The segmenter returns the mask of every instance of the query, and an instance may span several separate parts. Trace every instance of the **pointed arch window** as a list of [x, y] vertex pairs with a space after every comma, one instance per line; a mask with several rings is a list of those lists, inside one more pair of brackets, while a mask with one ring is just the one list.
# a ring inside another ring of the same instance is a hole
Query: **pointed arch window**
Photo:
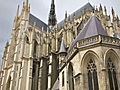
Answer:
[[109, 58], [107, 62], [108, 76], [109, 80], [110, 90], [118, 90], [117, 78], [116, 75], [115, 66], [111, 59]]
[[68, 68], [68, 78], [69, 90], [74, 90], [74, 84], [73, 71], [73, 67], [71, 62], [70, 61]]
[[34, 48], [33, 52], [33, 56], [34, 58], [37, 57], [37, 52], [38, 54], [37, 50], [38, 48], [38, 44], [36, 40], [34, 40], [34, 46], [33, 50]]
[[87, 66], [88, 74], [87, 72], [88, 76], [88, 84], [89, 90], [99, 90], [98, 81], [97, 72], [97, 68], [93, 60], [91, 58], [88, 64], [88, 68]]

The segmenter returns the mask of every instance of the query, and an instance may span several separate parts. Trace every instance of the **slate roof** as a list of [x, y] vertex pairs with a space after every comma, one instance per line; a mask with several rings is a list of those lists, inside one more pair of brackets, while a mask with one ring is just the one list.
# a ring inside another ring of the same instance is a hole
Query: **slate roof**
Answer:
[[64, 42], [63, 37], [62, 39], [60, 48], [59, 53], [67, 53]]
[[[94, 9], [90, 3], [88, 3], [86, 4], [82, 7], [77, 10], [78, 11], [73, 12], [70, 16], [70, 20], [72, 20], [74, 16], [79, 16], [83, 14], [86, 9], [86, 11]], [[46, 32], [47, 29], [47, 24], [46, 24], [42, 21], [33, 15], [31, 13], [29, 19], [30, 23], [34, 24], [34, 22], [36, 22], [36, 26], [39, 28], [45, 27], [44, 28]], [[64, 25], [64, 20], [62, 20], [62, 21], [58, 23], [58, 29], [61, 29]]]
[[44, 30], [47, 31], [47, 24], [46, 24], [42, 21], [36, 17], [34, 15], [30, 14], [29, 19], [30, 23], [34, 24], [34, 22], [36, 22], [36, 26], [39, 28], [45, 27], [44, 28]]
[[[85, 4], [83, 7], [82, 7], [77, 10], [78, 11], [73, 12], [70, 16], [70, 20], [72, 20], [74, 16], [79, 16], [83, 14], [84, 14], [85, 10], [88, 11], [89, 10], [93, 10], [94, 9], [90, 3]], [[59, 23], [58, 24], [58, 29], [61, 29], [64, 25], [64, 20], [63, 20]]]
[[109, 36], [108, 35], [106, 31], [105, 31], [101, 24], [100, 20], [94, 15], [88, 20], [88, 21], [84, 27], [83, 28], [75, 39], [72, 43], [71, 47], [69, 48], [73, 48], [76, 43], [80, 40], [94, 36], [99, 35]]

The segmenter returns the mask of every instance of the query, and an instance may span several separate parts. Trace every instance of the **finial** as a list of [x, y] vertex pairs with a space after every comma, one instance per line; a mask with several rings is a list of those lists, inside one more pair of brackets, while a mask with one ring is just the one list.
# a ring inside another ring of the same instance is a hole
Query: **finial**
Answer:
[[65, 11], [65, 20], [67, 17], [67, 11]]
[[99, 10], [102, 10], [102, 6], [100, 2], [100, 6]]
[[22, 10], [24, 10], [25, 4], [25, 2], [23, 2], [23, 6]]
[[29, 1], [30, 0], [26, 0], [26, 7], [28, 7]]
[[25, 6], [25, 2], [23, 2], [23, 8]]
[[105, 5], [104, 7], [105, 15], [107, 15], [107, 10]]
[[19, 12], [19, 4], [18, 6], [16, 16], [16, 20], [18, 18]]
[[112, 8], [112, 16], [115, 17], [115, 13], [113, 7]]

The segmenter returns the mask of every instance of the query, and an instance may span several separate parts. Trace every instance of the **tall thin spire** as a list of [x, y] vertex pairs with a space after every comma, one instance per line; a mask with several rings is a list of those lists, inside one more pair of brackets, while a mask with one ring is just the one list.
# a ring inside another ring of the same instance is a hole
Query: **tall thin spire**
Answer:
[[115, 17], [115, 12], [112, 6], [112, 16]]
[[105, 15], [107, 15], [107, 10], [105, 5], [104, 8]]
[[65, 11], [65, 20], [67, 17], [67, 11]]
[[26, 3], [26, 7], [30, 6], [27, 4], [29, 4], [29, 0], [26, 0], [25, 5]]
[[54, 27], [57, 21], [56, 19], [55, 8], [54, 0], [52, 0], [51, 5], [50, 13], [49, 13], [48, 26], [50, 27]]
[[18, 6], [16, 16], [16, 20], [18, 18], [19, 14], [19, 4]]

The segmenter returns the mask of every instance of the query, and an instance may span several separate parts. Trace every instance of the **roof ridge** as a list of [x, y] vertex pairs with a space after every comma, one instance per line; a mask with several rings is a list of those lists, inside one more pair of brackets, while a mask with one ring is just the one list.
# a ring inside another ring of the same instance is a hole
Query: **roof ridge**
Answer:
[[34, 24], [34, 22], [36, 22], [36, 26], [39, 28], [42, 28], [43, 27], [46, 32], [47, 30], [47, 24], [32, 14], [30, 12], [29, 16], [30, 14], [29, 18], [29, 22], [32, 24]]
[[31, 15], [35, 18], [47, 25], [47, 24], [36, 16], [31, 13], [29, 14]]
[[[86, 8], [88, 10], [92, 10], [94, 8], [89, 2], [87, 3], [81, 7], [79, 8], [69, 15], [70, 16], [70, 20], [73, 19], [74, 16], [79, 16], [83, 14]], [[58, 29], [61, 29], [62, 26], [63, 28], [64, 22], [65, 19], [61, 20], [58, 24]]]

